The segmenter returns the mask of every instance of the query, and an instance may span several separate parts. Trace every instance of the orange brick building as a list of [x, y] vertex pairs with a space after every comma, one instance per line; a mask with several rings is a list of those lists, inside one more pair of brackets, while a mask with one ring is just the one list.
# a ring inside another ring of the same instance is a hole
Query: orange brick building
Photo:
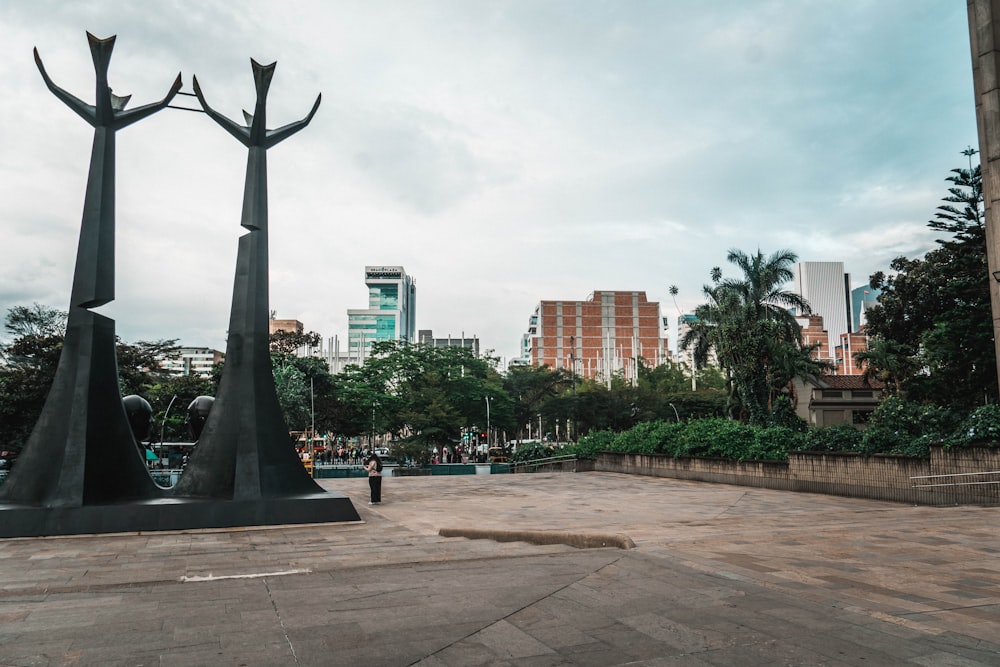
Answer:
[[294, 319], [275, 319], [273, 318], [269, 320], [269, 334], [272, 335], [279, 331], [284, 331], [288, 333], [302, 334], [304, 330], [304, 326], [302, 322]]
[[811, 353], [812, 358], [821, 361], [829, 363], [833, 363], [833, 358], [829, 348], [829, 340], [828, 333], [824, 326], [823, 316], [815, 315], [808, 316], [799, 316], [795, 318], [801, 328], [802, 341], [804, 346], [815, 345], [819, 346]]
[[818, 348], [812, 353], [812, 358], [830, 363], [832, 368], [826, 372], [830, 375], [843, 376], [863, 375], [864, 367], [857, 364], [853, 358], [856, 353], [867, 349], [868, 343], [868, 337], [863, 328], [859, 333], [842, 333], [839, 337], [839, 344], [832, 351], [828, 349], [828, 333], [824, 326], [823, 317], [816, 315], [796, 317], [801, 327], [802, 338], [805, 345], [819, 344]]
[[641, 359], [646, 366], [656, 366], [668, 360], [667, 341], [661, 335], [662, 321], [659, 302], [648, 302], [645, 291], [595, 291], [584, 301], [541, 301], [530, 320], [525, 352], [533, 365], [547, 365], [553, 368], [575, 368], [577, 374], [588, 378], [607, 379], [619, 373], [628, 381], [635, 380], [637, 359]]
[[843, 333], [840, 337], [840, 344], [834, 350], [835, 360], [834, 358], [835, 370], [831, 372], [835, 375], [864, 375], [865, 366], [857, 364], [854, 358], [855, 354], [868, 349], [868, 336], [863, 326], [861, 332], [851, 333]]

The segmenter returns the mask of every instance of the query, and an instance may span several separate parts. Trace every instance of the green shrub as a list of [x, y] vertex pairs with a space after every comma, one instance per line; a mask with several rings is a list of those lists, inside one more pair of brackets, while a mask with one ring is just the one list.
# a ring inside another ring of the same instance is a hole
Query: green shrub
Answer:
[[898, 396], [891, 396], [883, 401], [872, 414], [863, 438], [862, 451], [867, 454], [883, 453], [927, 457], [930, 445], [945, 441], [954, 432], [960, 421], [959, 416], [949, 408], [945, 407], [908, 401]]
[[609, 447], [610, 451], [629, 453], [652, 454], [663, 453], [685, 428], [685, 424], [658, 420], [638, 424], [632, 428], [617, 435]]
[[807, 431], [802, 448], [807, 451], [824, 452], [857, 452], [862, 450], [864, 433], [848, 424], [838, 424], [833, 426], [812, 428]]
[[520, 445], [517, 449], [510, 457], [510, 462], [519, 462], [547, 458], [551, 457], [555, 455], [553, 446], [541, 443], [528, 443]]
[[800, 433], [804, 433], [808, 427], [807, 422], [798, 416], [789, 396], [783, 393], [774, 400], [769, 420], [770, 426], [779, 426], [786, 427]]
[[616, 436], [613, 431], [605, 430], [600, 431], [593, 431], [580, 438], [578, 442], [564, 450], [566, 454], [575, 454], [578, 458], [587, 459], [596, 459], [596, 456], [599, 451], [609, 451]]
[[805, 433], [797, 429], [786, 426], [771, 426], [771, 427], [756, 429], [753, 447], [744, 460], [787, 460], [789, 451], [801, 449], [806, 439]]
[[952, 435], [944, 443], [950, 446], [969, 446], [973, 445], [1000, 442], [1000, 406], [993, 404], [978, 407], [966, 417]]
[[674, 457], [693, 456], [724, 457], [743, 461], [752, 450], [754, 443], [754, 428], [735, 421], [721, 418], [712, 418], [690, 421], [679, 436], [670, 451], [664, 451]]

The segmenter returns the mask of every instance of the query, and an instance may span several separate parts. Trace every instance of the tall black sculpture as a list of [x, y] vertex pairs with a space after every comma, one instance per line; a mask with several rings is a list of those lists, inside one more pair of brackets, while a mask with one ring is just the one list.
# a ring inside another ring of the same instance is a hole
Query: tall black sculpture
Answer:
[[249, 231], [239, 239], [237, 261], [225, 362], [218, 392], [196, 448], [183, 475], [174, 490], [176, 495], [246, 500], [322, 492], [306, 472], [291, 443], [275, 390], [270, 359], [269, 328], [267, 150], [307, 126], [318, 109], [321, 99], [319, 95], [306, 118], [272, 131], [266, 130], [266, 98], [276, 63], [264, 66], [251, 59], [256, 92], [256, 103], [253, 115], [244, 112], [247, 126], [239, 125], [212, 109], [206, 101], [196, 77], [192, 86], [206, 114], [249, 149], [241, 223]]
[[89, 310], [112, 301], [115, 295], [115, 132], [164, 108], [182, 86], [179, 73], [164, 100], [128, 111], [123, 110], [130, 97], [112, 95], [107, 76], [115, 38], [99, 39], [87, 32], [96, 75], [95, 105], [89, 105], [54, 84], [47, 74], [36, 49], [34, 55], [38, 69], [51, 92], [95, 129], [64, 344], [54, 381], [40, 417], [9, 478], [0, 487], [0, 502], [46, 507], [70, 507], [159, 497], [162, 493], [150, 477], [139, 454], [123, 405], [118, 383], [114, 321]]
[[266, 131], [265, 101], [274, 66], [253, 65], [257, 94], [256, 110], [243, 128], [209, 108], [195, 79], [195, 91], [206, 113], [249, 148], [246, 187], [241, 224], [250, 231], [239, 242], [226, 362], [220, 387], [194, 454], [178, 485], [169, 494], [153, 482], [138, 449], [118, 386], [114, 322], [89, 310], [114, 299], [114, 132], [166, 106], [181, 86], [180, 74], [164, 101], [124, 112], [127, 99], [112, 95], [106, 79], [114, 37], [102, 41], [88, 34], [97, 77], [96, 105], [90, 106], [52, 84], [36, 52], [35, 58], [45, 83], [53, 93], [96, 128], [64, 348], [47, 402], [13, 472], [0, 488], [0, 537], [311, 523], [360, 520], [348, 497], [323, 491], [306, 472], [289, 440], [274, 386], [268, 344], [268, 264], [266, 150], [306, 126], [318, 109], [319, 97], [306, 119], [272, 131]]

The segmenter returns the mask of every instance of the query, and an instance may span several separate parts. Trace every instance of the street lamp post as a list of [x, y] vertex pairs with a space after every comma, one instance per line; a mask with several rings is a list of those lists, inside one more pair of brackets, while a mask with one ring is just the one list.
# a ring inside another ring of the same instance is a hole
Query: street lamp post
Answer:
[[576, 376], [575, 353], [575, 336], [570, 335], [570, 345], [571, 349], [570, 353], [572, 385], [572, 391], [573, 401], [571, 407], [571, 433], [567, 433], [567, 439], [572, 442], [576, 431], [575, 417], [576, 409]]
[[315, 469], [316, 465], [315, 456], [315, 412], [314, 389], [314, 378], [310, 377], [311, 416], [310, 436], [308, 443], [308, 453], [310, 461], [312, 465], [311, 476], [315, 477]]
[[487, 452], [489, 451], [490, 431], [490, 405], [491, 397], [488, 395], [484, 397], [486, 404], [486, 446]]

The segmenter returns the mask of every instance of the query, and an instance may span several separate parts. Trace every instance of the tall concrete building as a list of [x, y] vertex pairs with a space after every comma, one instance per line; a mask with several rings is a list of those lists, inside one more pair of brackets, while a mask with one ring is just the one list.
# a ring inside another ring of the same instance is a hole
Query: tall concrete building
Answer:
[[224, 356], [221, 351], [209, 348], [199, 347], [182, 347], [172, 355], [163, 359], [161, 363], [162, 370], [172, 375], [180, 375], [184, 376], [195, 375], [202, 377], [210, 377], [214, 366], [223, 361]]
[[841, 335], [852, 331], [852, 321], [853, 317], [851, 301], [850, 276], [844, 272], [843, 262], [800, 262], [793, 267], [794, 291], [808, 301], [812, 309], [812, 314], [822, 316], [827, 335], [827, 343], [822, 359], [832, 362], [832, 351], [839, 344]]
[[[348, 309], [348, 335], [346, 357], [361, 362], [370, 355], [371, 347], [375, 342], [394, 340], [406, 342], [416, 342], [416, 309], [415, 280], [405, 272], [402, 266], [365, 266], [365, 281], [369, 295], [367, 309]], [[341, 355], [339, 348], [336, 354]]]
[[442, 338], [435, 338], [433, 334], [433, 330], [419, 330], [418, 335], [418, 343], [434, 347], [462, 347], [470, 350], [474, 356], [478, 357], [480, 353], [480, 343], [478, 337], [474, 336], [470, 337], [466, 337], [464, 332], [459, 336], [449, 336]]
[[662, 321], [659, 302], [648, 302], [645, 291], [594, 291], [585, 301], [541, 301], [529, 321], [529, 331], [524, 340], [523, 352], [529, 356], [533, 365], [547, 365], [553, 368], [575, 369], [577, 375], [606, 381], [616, 374], [622, 374], [627, 381], [635, 381], [638, 359], [643, 359], [647, 365], [658, 366], [669, 359], [665, 338], [661, 334]]

